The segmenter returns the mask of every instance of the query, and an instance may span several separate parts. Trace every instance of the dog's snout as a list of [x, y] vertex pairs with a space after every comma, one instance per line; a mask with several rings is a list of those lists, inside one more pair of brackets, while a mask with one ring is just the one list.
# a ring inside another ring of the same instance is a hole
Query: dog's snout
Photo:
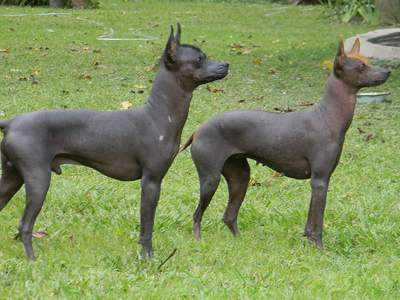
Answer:
[[220, 63], [218, 67], [219, 70], [228, 70], [229, 66], [229, 64], [227, 63]]

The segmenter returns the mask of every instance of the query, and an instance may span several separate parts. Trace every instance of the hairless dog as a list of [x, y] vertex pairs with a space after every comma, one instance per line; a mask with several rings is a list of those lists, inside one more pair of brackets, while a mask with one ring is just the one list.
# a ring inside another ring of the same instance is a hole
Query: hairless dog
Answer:
[[63, 110], [34, 112], [17, 116], [10, 120], [0, 122], [0, 127], [4, 133], [4, 138], [1, 144], [1, 156], [2, 174], [0, 182], [0, 210], [2, 210], [17, 191], [25, 183], [26, 197], [26, 206], [19, 227], [19, 236], [22, 240], [29, 259], [34, 260], [35, 256], [32, 247], [32, 231], [36, 218], [42, 207], [51, 180], [51, 171], [61, 175], [61, 164], [77, 164], [87, 166], [97, 170], [106, 176], [125, 181], [141, 180], [140, 237], [139, 241], [144, 256], [152, 256], [152, 234], [156, 207], [159, 199], [161, 182], [178, 152], [182, 130], [186, 120], [193, 91], [199, 85], [223, 78], [227, 75], [229, 64], [208, 60], [205, 54], [198, 48], [180, 43], [181, 28], [178, 23], [176, 36], [171, 32], [160, 63], [160, 67], [146, 105], [133, 109], [108, 112], [100, 112], [85, 110]]
[[223, 113], [209, 120], [196, 131], [182, 148], [182, 151], [192, 143], [191, 152], [200, 180], [200, 200], [193, 217], [193, 231], [196, 238], [200, 238], [202, 216], [210, 202], [219, 184], [221, 173], [227, 181], [229, 192], [229, 199], [223, 220], [233, 234], [238, 235], [237, 219], [238, 213], [246, 193], [250, 176], [250, 169], [246, 158], [253, 159], [289, 177], [297, 179], [311, 179], [312, 195], [304, 235], [319, 248], [323, 248], [322, 235], [323, 218], [329, 181], [332, 174], [339, 160], [346, 132], [352, 122], [356, 101], [356, 93], [361, 87], [376, 86], [384, 83], [390, 75], [390, 71], [370, 66], [360, 54], [360, 43], [357, 38], [350, 53], [346, 55], [341, 40], [334, 64], [333, 71], [326, 84], [325, 93], [321, 101], [305, 111], [286, 113], [273, 113], [261, 111], [238, 111]]

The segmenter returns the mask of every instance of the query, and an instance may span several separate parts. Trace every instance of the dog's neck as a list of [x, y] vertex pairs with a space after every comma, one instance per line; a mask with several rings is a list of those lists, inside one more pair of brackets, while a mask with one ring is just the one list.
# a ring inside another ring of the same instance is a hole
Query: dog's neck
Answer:
[[325, 93], [319, 104], [329, 128], [335, 133], [344, 136], [352, 121], [354, 113], [356, 101], [356, 94], [359, 89], [346, 83], [339, 79], [333, 74], [331, 74], [327, 81], [325, 89]]
[[164, 127], [167, 133], [179, 138], [187, 118], [193, 93], [193, 89], [185, 89], [174, 73], [166, 69], [162, 63], [159, 71], [157, 74], [146, 106], [153, 118], [157, 120], [157, 123]]

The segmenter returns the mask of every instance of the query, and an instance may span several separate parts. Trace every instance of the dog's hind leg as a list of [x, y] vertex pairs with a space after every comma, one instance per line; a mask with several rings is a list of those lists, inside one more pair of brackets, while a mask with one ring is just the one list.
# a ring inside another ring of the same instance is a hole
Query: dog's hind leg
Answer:
[[219, 184], [224, 163], [229, 156], [230, 149], [222, 149], [218, 143], [211, 144], [208, 140], [203, 140], [201, 137], [194, 140], [192, 144], [191, 151], [192, 158], [197, 170], [199, 176], [200, 186], [200, 199], [195, 212], [193, 215], [193, 234], [196, 239], [200, 239], [201, 235], [201, 223], [203, 215], [216, 191]]
[[210, 202], [218, 187], [220, 181], [221, 175], [220, 171], [213, 173], [199, 173], [200, 185], [200, 199], [197, 207], [195, 212], [193, 216], [193, 232], [194, 236], [198, 241], [201, 237], [201, 225], [202, 217]]
[[51, 174], [51, 169], [49, 164], [39, 164], [35, 167], [21, 169], [25, 184], [26, 196], [26, 204], [24, 213], [19, 226], [19, 235], [24, 245], [27, 256], [31, 260], [35, 260], [35, 257], [32, 246], [32, 233], [35, 221], [42, 207], [50, 184]]
[[223, 220], [234, 236], [239, 235], [239, 230], [237, 224], [237, 219], [238, 213], [247, 191], [248, 185], [250, 178], [250, 168], [246, 158], [230, 157], [226, 162], [223, 169], [222, 173], [227, 181], [229, 193], [229, 200], [224, 215]]
[[0, 211], [5, 207], [10, 200], [21, 187], [23, 183], [23, 181], [20, 175], [16, 169], [6, 157], [2, 154], [1, 159], [2, 172], [0, 182]]

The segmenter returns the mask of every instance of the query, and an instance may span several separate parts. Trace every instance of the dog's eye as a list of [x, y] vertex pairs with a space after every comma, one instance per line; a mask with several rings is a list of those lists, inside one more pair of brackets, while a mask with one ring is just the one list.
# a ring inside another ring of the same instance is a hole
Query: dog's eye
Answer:
[[365, 70], [367, 67], [368, 66], [364, 63], [362, 63], [360, 68], [361, 70]]
[[201, 63], [203, 59], [200, 55], [197, 59], [197, 63]]

